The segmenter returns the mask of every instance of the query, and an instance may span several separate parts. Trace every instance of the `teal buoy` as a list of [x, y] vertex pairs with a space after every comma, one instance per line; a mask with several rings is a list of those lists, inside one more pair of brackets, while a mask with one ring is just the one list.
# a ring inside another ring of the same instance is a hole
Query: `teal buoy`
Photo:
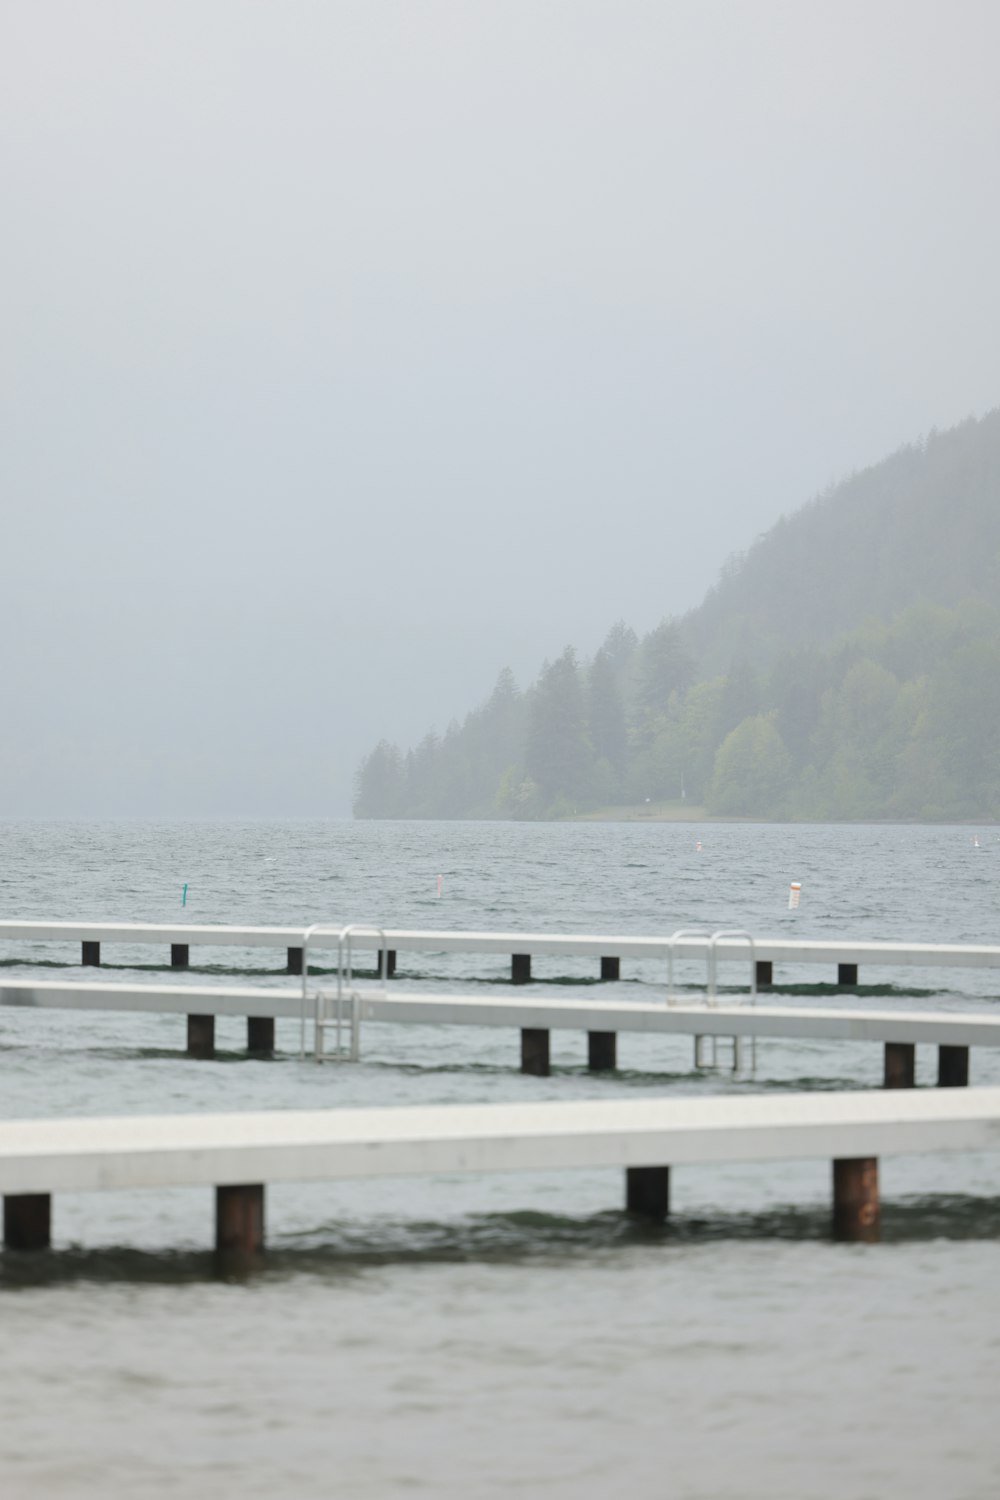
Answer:
[[187, 895], [188, 887], [188, 883], [184, 883], [183, 887], [182, 896], [182, 907], [186, 907]]

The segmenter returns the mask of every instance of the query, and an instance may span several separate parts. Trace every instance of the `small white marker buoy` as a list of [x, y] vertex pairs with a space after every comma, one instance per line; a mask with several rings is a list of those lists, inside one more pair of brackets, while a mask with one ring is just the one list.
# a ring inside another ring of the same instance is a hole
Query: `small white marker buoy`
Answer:
[[698, 839], [695, 846], [696, 852], [702, 852], [702, 842]]
[[442, 894], [443, 882], [443, 876], [439, 874], [437, 878], [437, 896], [440, 898]]
[[801, 890], [801, 882], [791, 882], [789, 890], [788, 905], [788, 909], [791, 910], [798, 908], [800, 900]]

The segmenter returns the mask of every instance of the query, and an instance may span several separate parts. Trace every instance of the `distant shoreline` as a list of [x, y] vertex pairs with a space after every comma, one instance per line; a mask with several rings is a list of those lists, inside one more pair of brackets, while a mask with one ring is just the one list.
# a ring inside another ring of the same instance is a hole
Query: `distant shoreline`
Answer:
[[712, 815], [701, 805], [679, 802], [653, 802], [631, 805], [614, 805], [582, 813], [575, 813], [556, 820], [566, 822], [676, 822], [680, 823], [743, 822], [767, 821], [759, 818]]
[[861, 826], [935, 826], [941, 824], [974, 828], [997, 827], [997, 820], [989, 816], [977, 818], [911, 819], [884, 817], [853, 819], [778, 819], [760, 816], [708, 813], [703, 806], [678, 801], [612, 806], [543, 821], [578, 823], [625, 823], [630, 822], [653, 823], [815, 823], [835, 825], [854, 824]]

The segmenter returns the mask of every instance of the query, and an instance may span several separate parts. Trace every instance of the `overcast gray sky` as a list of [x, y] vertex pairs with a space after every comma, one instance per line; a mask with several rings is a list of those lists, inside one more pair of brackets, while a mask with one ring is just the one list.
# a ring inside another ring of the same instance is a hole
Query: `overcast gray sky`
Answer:
[[475, 705], [507, 663], [524, 684], [569, 641], [591, 652], [618, 616], [642, 631], [698, 602], [728, 556], [839, 476], [1000, 401], [999, 6], [992, 0], [684, 3], [607, 0], [441, 3], [318, 0], [0, 0], [0, 95], [4, 728], [0, 750], [0, 816], [344, 814], [358, 756], [382, 735], [408, 742]]

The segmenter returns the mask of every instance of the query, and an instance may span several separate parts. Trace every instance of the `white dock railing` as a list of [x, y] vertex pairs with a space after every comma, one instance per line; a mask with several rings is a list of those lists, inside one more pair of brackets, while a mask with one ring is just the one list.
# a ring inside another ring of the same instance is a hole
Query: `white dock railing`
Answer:
[[[571, 999], [519, 996], [410, 993], [360, 986], [345, 991], [345, 1020], [351, 1024], [352, 1056], [360, 1056], [361, 1026], [366, 1023], [520, 1029], [522, 1040], [521, 1071], [548, 1073], [550, 1031], [583, 1031], [604, 1045], [589, 1054], [591, 1069], [614, 1068], [617, 1033], [744, 1039], [817, 1040], [881, 1043], [898, 1062], [900, 1049], [909, 1049], [898, 1084], [912, 1083], [913, 1049], [918, 1045], [937, 1045], [945, 1073], [942, 1082], [967, 1082], [969, 1047], [1000, 1047], [1000, 1015], [985, 1010], [931, 1011], [879, 1008], [721, 1004], [667, 1004], [665, 1000]], [[166, 986], [76, 982], [2, 980], [0, 984], [0, 1011], [64, 1010], [177, 1015], [189, 1018], [188, 1047], [193, 1054], [191, 1022], [202, 1027], [201, 1051], [214, 1046], [214, 1020], [219, 1017], [248, 1018], [250, 1050], [273, 1050], [275, 1021], [303, 1022], [303, 990], [186, 984]], [[268, 1028], [262, 1042], [259, 1027]]]

